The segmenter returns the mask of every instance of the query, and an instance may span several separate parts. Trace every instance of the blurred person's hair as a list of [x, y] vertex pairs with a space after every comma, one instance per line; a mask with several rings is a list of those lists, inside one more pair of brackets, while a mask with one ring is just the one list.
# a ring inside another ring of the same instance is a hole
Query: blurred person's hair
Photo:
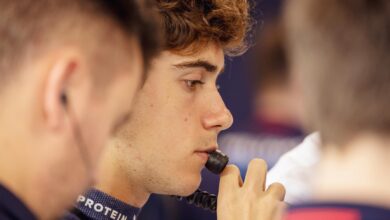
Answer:
[[390, 14], [390, 0], [294, 0], [294, 4], [289, 5], [285, 20], [293, 72], [300, 77], [301, 81], [309, 116], [309, 124], [320, 130], [322, 138], [325, 143], [340, 145], [345, 144], [356, 136], [362, 133], [372, 133], [389, 136], [390, 132]]
[[283, 86], [288, 84], [289, 78], [289, 73], [287, 65], [286, 54], [285, 42], [283, 30], [281, 23], [278, 19], [274, 20], [266, 23], [263, 29], [260, 30], [256, 45], [253, 49], [252, 59], [251, 62], [253, 67], [253, 71], [251, 71], [251, 80], [253, 85], [256, 89], [260, 89], [265, 88], [269, 86]]
[[13, 75], [24, 60], [33, 57], [39, 57], [40, 53], [49, 48], [64, 45], [77, 45], [89, 52], [91, 61], [96, 63], [93, 72], [98, 73], [105, 65], [106, 59], [111, 50], [128, 49], [129, 45], [120, 45], [120, 39], [129, 39], [133, 38], [140, 43], [144, 65], [158, 52], [159, 39], [155, 32], [158, 24], [156, 16], [152, 9], [150, 1], [120, 0], [6, 0], [0, 0], [0, 83], [3, 84]]
[[183, 54], [194, 54], [204, 47], [209, 42], [213, 42], [218, 44], [223, 48], [226, 55], [232, 56], [236, 56], [240, 55], [246, 51], [249, 45], [248, 37], [248, 33], [251, 29], [254, 23], [250, 15], [251, 8], [247, 0], [156, 0], [159, 11], [162, 18], [162, 25], [165, 30], [164, 49]]

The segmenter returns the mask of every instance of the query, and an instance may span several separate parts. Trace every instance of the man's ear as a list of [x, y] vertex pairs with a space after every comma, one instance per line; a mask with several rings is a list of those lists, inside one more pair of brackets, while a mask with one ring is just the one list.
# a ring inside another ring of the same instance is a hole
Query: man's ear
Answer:
[[46, 82], [44, 90], [44, 96], [43, 105], [45, 116], [46, 122], [49, 127], [55, 129], [59, 128], [65, 120], [67, 112], [67, 107], [69, 100], [68, 101], [67, 91], [69, 84], [70, 79], [77, 73], [80, 63], [80, 57], [73, 53], [65, 53], [60, 55], [55, 59], [48, 71], [46, 78]]

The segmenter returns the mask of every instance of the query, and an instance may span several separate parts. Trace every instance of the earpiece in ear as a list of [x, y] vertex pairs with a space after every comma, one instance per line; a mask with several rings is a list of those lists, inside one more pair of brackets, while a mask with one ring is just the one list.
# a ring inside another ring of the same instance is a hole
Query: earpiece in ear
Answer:
[[62, 91], [61, 95], [60, 100], [61, 98], [61, 102], [64, 106], [65, 108], [67, 105], [67, 97], [64, 91], [63, 93]]

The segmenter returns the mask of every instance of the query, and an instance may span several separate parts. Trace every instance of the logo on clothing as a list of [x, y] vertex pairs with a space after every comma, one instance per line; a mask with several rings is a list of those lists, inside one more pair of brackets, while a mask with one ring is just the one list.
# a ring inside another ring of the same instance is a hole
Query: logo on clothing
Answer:
[[[104, 205], [84, 196], [80, 195], [77, 200], [77, 201], [79, 204], [80, 205], [90, 209], [97, 213], [100, 213], [110, 219], [117, 220], [127, 220], [128, 218], [128, 216], [110, 207]], [[136, 216], [134, 215], [132, 219], [132, 220], [136, 220]]]

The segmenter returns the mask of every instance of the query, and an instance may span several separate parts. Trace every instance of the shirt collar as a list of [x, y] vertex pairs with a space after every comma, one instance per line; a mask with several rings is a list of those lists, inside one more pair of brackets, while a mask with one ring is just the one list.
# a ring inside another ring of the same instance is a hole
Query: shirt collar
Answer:
[[84, 194], [85, 195], [80, 195], [77, 200], [76, 207], [78, 209], [85, 215], [93, 219], [106, 220], [135, 220], [139, 213], [141, 209], [129, 205], [103, 192], [96, 189], [91, 189]]
[[36, 218], [34, 215], [18, 197], [11, 192], [4, 186], [0, 184], [0, 217], [2, 216], [6, 218], [18, 220], [36, 220]]

